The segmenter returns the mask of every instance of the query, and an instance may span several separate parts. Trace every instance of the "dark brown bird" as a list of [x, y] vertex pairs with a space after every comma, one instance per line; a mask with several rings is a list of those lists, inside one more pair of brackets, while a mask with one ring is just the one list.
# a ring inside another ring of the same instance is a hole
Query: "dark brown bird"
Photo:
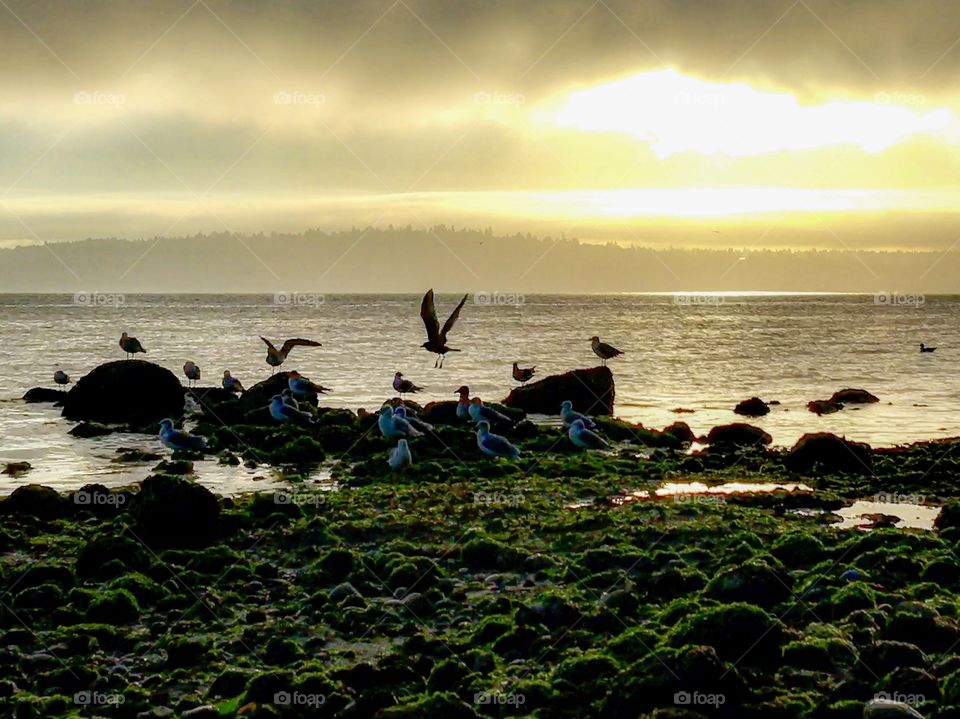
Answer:
[[524, 384], [534, 376], [536, 367], [524, 368], [520, 368], [517, 362], [513, 363], [512, 373], [513, 379]]
[[437, 317], [434, 300], [434, 293], [431, 288], [425, 294], [422, 301], [420, 314], [427, 333], [427, 341], [420, 346], [428, 351], [438, 355], [434, 368], [442, 366], [444, 357], [447, 352], [459, 352], [460, 350], [446, 346], [447, 335], [454, 325], [467, 298], [466, 293], [441, 328]]
[[316, 347], [321, 346], [321, 343], [311, 340], [297, 338], [291, 339], [287, 339], [279, 350], [268, 340], [263, 337], [259, 337], [267, 346], [266, 362], [274, 369], [280, 366], [286, 359], [291, 350], [296, 346], [303, 346]]
[[590, 339], [593, 352], [600, 358], [604, 367], [606, 363], [606, 361], [620, 355], [624, 354], [623, 352], [608, 344], [600, 341], [598, 336], [594, 336]]

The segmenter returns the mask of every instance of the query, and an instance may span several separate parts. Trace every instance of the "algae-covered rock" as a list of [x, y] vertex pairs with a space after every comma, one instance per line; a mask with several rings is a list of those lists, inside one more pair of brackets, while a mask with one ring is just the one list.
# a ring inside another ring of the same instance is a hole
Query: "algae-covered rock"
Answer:
[[99, 422], [89, 422], [85, 421], [79, 423], [68, 431], [69, 435], [80, 438], [94, 438], [109, 435], [115, 432], [114, 428]]
[[65, 391], [44, 387], [34, 387], [27, 391], [22, 398], [26, 403], [56, 403], [61, 402], [66, 395]]
[[755, 396], [741, 401], [734, 407], [734, 413], [745, 416], [754, 417], [764, 416], [770, 412], [768, 404], [758, 397]]
[[865, 443], [848, 441], [831, 433], [809, 433], [803, 435], [787, 454], [784, 461], [789, 468], [795, 471], [806, 473], [816, 470], [829, 473], [841, 472], [859, 474], [870, 472], [872, 462], [871, 447]]
[[146, 425], [164, 418], [181, 416], [184, 404], [182, 384], [172, 372], [158, 365], [140, 360], [121, 360], [101, 365], [79, 380], [64, 398], [62, 414], [65, 418], [75, 420], [87, 420], [106, 423], [128, 423], [138, 425]]
[[132, 503], [132, 511], [136, 519], [139, 536], [152, 547], [202, 547], [209, 543], [216, 535], [219, 529], [220, 507], [216, 496], [207, 489], [182, 478], [157, 475], [148, 478], [142, 482], [140, 491]]
[[827, 414], [831, 414], [839, 411], [843, 409], [843, 404], [826, 400], [810, 400], [806, 406], [807, 410], [819, 416]]
[[712, 646], [721, 658], [749, 666], [765, 666], [769, 669], [775, 668], [779, 663], [782, 645], [787, 637], [786, 629], [780, 621], [759, 607], [741, 602], [734, 602], [705, 609], [682, 620], [671, 631], [668, 638], [672, 645], [701, 644]]
[[728, 446], [742, 448], [760, 448], [771, 443], [773, 438], [762, 429], [746, 423], [732, 423], [713, 427], [707, 435], [707, 443], [711, 445]]
[[45, 520], [55, 519], [64, 515], [68, 508], [67, 501], [55, 490], [44, 485], [28, 484], [14, 490], [10, 496], [0, 502], [0, 512], [10, 514], [33, 517]]
[[832, 403], [845, 404], [867, 404], [879, 402], [879, 398], [866, 390], [862, 389], [846, 388], [836, 392], [827, 400]]
[[548, 414], [552, 415], [559, 414], [562, 401], [570, 400], [575, 411], [593, 415], [613, 415], [615, 395], [615, 385], [612, 372], [608, 367], [602, 366], [585, 369], [578, 369], [559, 375], [549, 376], [535, 382], [513, 389], [503, 403], [505, 406], [519, 408], [528, 413]]

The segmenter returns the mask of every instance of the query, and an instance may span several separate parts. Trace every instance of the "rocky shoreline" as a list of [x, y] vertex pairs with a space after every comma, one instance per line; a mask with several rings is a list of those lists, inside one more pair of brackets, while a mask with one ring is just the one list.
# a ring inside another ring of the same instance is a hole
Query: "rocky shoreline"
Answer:
[[[461, 717], [764, 718], [960, 717], [960, 463], [958, 438], [881, 450], [823, 433], [807, 435], [789, 450], [771, 449], [765, 432], [744, 422], [713, 428], [702, 450], [690, 451], [693, 433], [680, 421], [662, 432], [599, 416], [599, 430], [615, 447], [603, 453], [576, 450], [561, 429], [524, 422], [522, 408], [500, 407], [517, 421], [505, 434], [524, 450], [520, 460], [493, 460], [479, 453], [472, 429], [444, 402], [417, 409], [436, 429], [413, 441], [414, 467], [393, 473], [385, 461], [392, 444], [377, 433], [375, 415], [317, 408], [316, 424], [307, 428], [272, 424], [257, 394], [237, 400], [200, 389], [187, 392], [205, 412], [193, 431], [206, 436], [219, 460], [284, 466], [292, 488], [231, 499], [217, 496], [190, 480], [196, 455], [177, 452], [136, 486], [114, 490], [93, 484], [65, 495], [27, 482], [0, 503], [1, 714], [16, 717]], [[683, 494], [656, 490], [686, 483], [802, 484], [810, 490]], [[913, 504], [944, 506], [932, 531], [896, 529], [896, 508]], [[837, 509], [865, 497], [891, 509], [865, 519], [863, 530], [837, 528]], [[313, 480], [318, 466], [329, 467], [336, 490]]]

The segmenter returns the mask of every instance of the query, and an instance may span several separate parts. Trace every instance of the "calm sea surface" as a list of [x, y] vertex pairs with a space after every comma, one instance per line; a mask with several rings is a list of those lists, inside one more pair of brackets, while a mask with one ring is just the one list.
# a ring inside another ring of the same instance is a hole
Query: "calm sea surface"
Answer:
[[[152, 360], [182, 375], [181, 367], [188, 358], [202, 366], [205, 384], [217, 383], [225, 367], [249, 386], [269, 375], [260, 335], [276, 340], [297, 336], [318, 339], [322, 348], [296, 348], [283, 368], [295, 369], [333, 389], [328, 405], [375, 408], [392, 393], [391, 378], [398, 369], [427, 390], [417, 399], [452, 399], [456, 388], [464, 383], [486, 400], [501, 400], [514, 384], [509, 371], [514, 360], [537, 366], [539, 376], [597, 364], [587, 339], [594, 333], [627, 353], [611, 363], [617, 383], [617, 415], [657, 429], [682, 418], [698, 433], [736, 418], [731, 409], [738, 400], [754, 395], [783, 403], [755, 422], [772, 434], [777, 444], [790, 444], [804, 432], [824, 429], [879, 446], [960, 434], [960, 296], [894, 297], [885, 303], [863, 295], [719, 296], [674, 297], [667, 295], [480, 297], [470, 296], [449, 342], [464, 351], [449, 355], [444, 369], [433, 369], [434, 357], [418, 347], [424, 340], [417, 296], [274, 296], [110, 296], [0, 295], [0, 461], [27, 460], [35, 467], [23, 480], [0, 477], [0, 494], [30, 480], [66, 489], [88, 483], [122, 484], [144, 478], [150, 465], [121, 465], [111, 461], [119, 448], [161, 449], [154, 437], [115, 435], [93, 441], [68, 437], [69, 424], [50, 406], [26, 404], [18, 400], [31, 386], [48, 385], [57, 366], [76, 379], [100, 363], [124, 357], [116, 342], [123, 329], [140, 339]], [[221, 468], [213, 461], [200, 463], [200, 481], [224, 493], [269, 488], [276, 479], [267, 469]], [[804, 409], [807, 400], [823, 398], [844, 387], [864, 387], [880, 397], [881, 403], [818, 418]], [[459, 297], [437, 296], [441, 323]], [[939, 347], [934, 354], [919, 354], [920, 341]], [[693, 409], [693, 414], [674, 414], [678, 407]]]

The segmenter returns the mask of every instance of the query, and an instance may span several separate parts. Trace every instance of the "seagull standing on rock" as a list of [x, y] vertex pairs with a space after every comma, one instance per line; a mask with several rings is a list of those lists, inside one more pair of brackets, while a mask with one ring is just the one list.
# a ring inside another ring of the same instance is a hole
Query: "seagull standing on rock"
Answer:
[[519, 367], [517, 362], [513, 362], [512, 373], [513, 379], [519, 382], [523, 385], [534, 376], [536, 367], [522, 368]]
[[412, 438], [422, 434], [417, 430], [403, 417], [397, 417], [392, 407], [388, 405], [384, 405], [379, 411], [378, 422], [378, 426], [383, 436], [389, 439]]
[[393, 387], [399, 394], [402, 399], [404, 394], [414, 394], [422, 391], [423, 388], [416, 385], [411, 381], [404, 378], [402, 373], [398, 371], [395, 374], [393, 381]]
[[461, 419], [469, 420], [471, 419], [469, 410], [470, 406], [469, 387], [464, 385], [456, 390], [456, 393], [459, 394], [459, 400], [456, 409], [456, 416]]
[[206, 449], [208, 442], [207, 438], [189, 433], [175, 428], [173, 420], [169, 419], [163, 419], [160, 424], [160, 428], [159, 437], [164, 445], [174, 451], [183, 450], [201, 451]]
[[62, 370], [56, 370], [53, 376], [53, 379], [56, 385], [63, 387], [70, 384], [71, 380], [68, 374]]
[[118, 344], [123, 349], [126, 354], [128, 359], [137, 353], [147, 353], [137, 338], [128, 336], [128, 333], [124, 331], [121, 336]]
[[606, 361], [625, 353], [608, 344], [600, 341], [599, 336], [593, 336], [590, 340], [593, 352], [601, 359], [602, 366], [606, 365]]
[[608, 447], [605, 440], [597, 434], [586, 427], [582, 419], [577, 419], [572, 422], [568, 431], [568, 436], [573, 444], [579, 448], [588, 449], [602, 449]]
[[520, 450], [512, 444], [504, 437], [494, 434], [490, 432], [490, 425], [486, 420], [478, 422], [477, 435], [477, 443], [480, 450], [489, 456], [498, 457], [510, 457], [515, 458], [520, 456]]
[[232, 376], [229, 370], [224, 370], [222, 381], [222, 386], [224, 390], [233, 393], [242, 393], [245, 391], [240, 381]]
[[596, 424], [591, 418], [586, 415], [572, 409], [572, 401], [566, 400], [561, 403], [561, 415], [564, 425], [568, 427], [575, 421], [580, 420], [587, 429], [596, 429]]
[[418, 418], [414, 411], [402, 405], [395, 408], [394, 413], [394, 417], [404, 419], [415, 429], [421, 432], [433, 432], [434, 426]]
[[468, 296], [464, 295], [441, 329], [438, 319], [435, 306], [433, 289], [429, 289], [423, 298], [420, 313], [427, 335], [427, 341], [420, 346], [428, 351], [438, 355], [434, 368], [442, 367], [445, 354], [452, 351], [459, 352], [460, 350], [446, 346], [447, 335], [454, 325]]
[[509, 426], [513, 424], [512, 420], [506, 416], [492, 408], [483, 405], [481, 398], [475, 397], [470, 400], [468, 408], [469, 415], [471, 420], [477, 423], [485, 421], [492, 425], [504, 425]]
[[284, 362], [292, 349], [297, 346], [320, 347], [321, 343], [311, 340], [298, 338], [288, 339], [285, 341], [279, 350], [266, 338], [259, 337], [267, 346], [267, 350], [266, 361], [274, 370]]
[[303, 398], [312, 393], [323, 394], [330, 392], [329, 388], [319, 385], [304, 377], [298, 371], [291, 371], [288, 376], [288, 386], [293, 395], [298, 398]]
[[201, 372], [200, 367], [191, 361], [187, 361], [183, 367], [183, 371], [188, 380], [188, 387], [192, 381], [195, 383], [201, 379]]
[[269, 410], [272, 417], [276, 420], [282, 423], [293, 423], [301, 425], [312, 425], [315, 421], [313, 415], [307, 412], [302, 411], [284, 403], [282, 395], [274, 395], [271, 399], [269, 406]]
[[299, 410], [299, 403], [294, 397], [290, 389], [289, 388], [282, 390], [281, 396], [283, 403], [295, 409]]
[[397, 446], [390, 451], [388, 462], [389, 466], [394, 470], [398, 470], [412, 465], [412, 456], [409, 448], [407, 439], [401, 438], [398, 442]]

